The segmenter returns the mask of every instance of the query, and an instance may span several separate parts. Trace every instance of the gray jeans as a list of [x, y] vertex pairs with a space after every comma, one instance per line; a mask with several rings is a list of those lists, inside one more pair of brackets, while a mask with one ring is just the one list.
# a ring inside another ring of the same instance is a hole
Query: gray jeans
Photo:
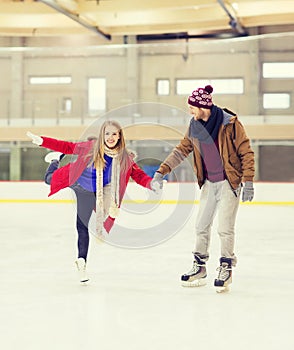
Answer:
[[217, 228], [220, 241], [221, 252], [220, 253], [221, 257], [231, 258], [233, 267], [236, 265], [237, 259], [234, 253], [235, 235], [235, 224], [237, 212], [238, 211], [241, 188], [241, 186], [235, 194], [227, 180], [214, 183], [207, 180], [204, 184], [201, 190], [199, 211], [196, 222], [196, 243], [194, 253], [199, 256], [202, 260], [207, 261], [209, 257], [209, 252], [211, 233], [211, 228], [217, 211], [218, 209], [218, 228]]

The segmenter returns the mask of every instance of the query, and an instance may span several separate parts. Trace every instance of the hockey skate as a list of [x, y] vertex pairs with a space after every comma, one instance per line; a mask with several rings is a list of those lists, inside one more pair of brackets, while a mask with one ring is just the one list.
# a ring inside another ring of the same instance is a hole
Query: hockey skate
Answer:
[[84, 258], [78, 258], [75, 262], [78, 270], [80, 283], [84, 285], [86, 285], [89, 280], [88, 276], [87, 278], [86, 267], [86, 262]]
[[187, 287], [197, 287], [202, 286], [206, 284], [206, 276], [207, 278], [206, 267], [205, 262], [200, 259], [197, 255], [194, 255], [194, 258], [193, 265], [190, 271], [185, 274], [181, 276], [182, 286]]
[[218, 293], [227, 292], [229, 291], [229, 287], [232, 282], [232, 261], [231, 259], [222, 257], [220, 260], [220, 265], [217, 269], [218, 273], [218, 277], [215, 279], [214, 284]]
[[60, 152], [51, 152], [47, 154], [44, 159], [46, 161], [44, 162], [51, 163], [53, 161], [61, 161], [65, 155], [66, 154], [64, 154]]

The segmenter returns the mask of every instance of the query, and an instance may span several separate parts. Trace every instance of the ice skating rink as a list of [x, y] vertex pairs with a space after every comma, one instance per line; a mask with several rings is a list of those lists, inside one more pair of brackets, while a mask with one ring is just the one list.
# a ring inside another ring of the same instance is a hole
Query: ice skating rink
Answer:
[[[48, 187], [41, 183], [0, 182], [1, 240], [1, 273], [0, 348], [4, 350], [119, 350], [193, 350], [197, 349], [238, 350], [292, 350], [294, 346], [293, 328], [294, 320], [294, 207], [293, 202], [294, 184], [256, 184], [256, 194], [254, 203], [240, 205], [237, 221], [236, 253], [238, 257], [238, 264], [233, 273], [233, 284], [229, 293], [217, 294], [213, 287], [219, 256], [219, 242], [215, 225], [213, 229], [210, 260], [208, 264], [208, 285], [198, 288], [183, 288], [180, 284], [180, 275], [188, 271], [192, 264], [192, 250], [194, 246], [194, 223], [198, 208], [199, 193], [195, 193], [195, 204], [171, 184], [166, 184], [161, 205], [154, 204], [156, 200], [135, 184], [130, 184], [124, 205], [116, 225], [107, 242], [101, 242], [91, 237], [88, 265], [90, 284], [86, 286], [79, 285], [74, 264], [76, 256], [75, 208], [69, 189], [48, 200]], [[192, 189], [189, 194], [193, 194], [193, 184], [184, 184]]]

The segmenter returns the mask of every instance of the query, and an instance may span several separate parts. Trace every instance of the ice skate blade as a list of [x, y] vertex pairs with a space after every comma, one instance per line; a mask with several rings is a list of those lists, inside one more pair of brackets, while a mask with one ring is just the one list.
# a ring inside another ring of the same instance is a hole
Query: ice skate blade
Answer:
[[85, 280], [81, 280], [80, 283], [81, 286], [88, 286], [89, 282], [89, 279]]
[[230, 290], [229, 286], [224, 286], [226, 287], [216, 287], [216, 292], [219, 293], [226, 293], [230, 291]]
[[196, 280], [188, 282], [190, 281], [182, 281], [182, 286], [185, 287], [198, 287], [205, 286], [207, 283], [207, 281], [203, 279], [198, 279]]

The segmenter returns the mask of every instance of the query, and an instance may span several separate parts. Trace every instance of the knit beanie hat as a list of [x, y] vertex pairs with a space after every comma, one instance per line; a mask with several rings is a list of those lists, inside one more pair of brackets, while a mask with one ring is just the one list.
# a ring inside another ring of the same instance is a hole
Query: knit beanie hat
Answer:
[[213, 87], [209, 85], [208, 85], [204, 87], [206, 88], [199, 88], [193, 91], [191, 95], [188, 98], [188, 104], [189, 104], [196, 107], [201, 108], [211, 109], [213, 104], [212, 99], [211, 93], [213, 92]]

